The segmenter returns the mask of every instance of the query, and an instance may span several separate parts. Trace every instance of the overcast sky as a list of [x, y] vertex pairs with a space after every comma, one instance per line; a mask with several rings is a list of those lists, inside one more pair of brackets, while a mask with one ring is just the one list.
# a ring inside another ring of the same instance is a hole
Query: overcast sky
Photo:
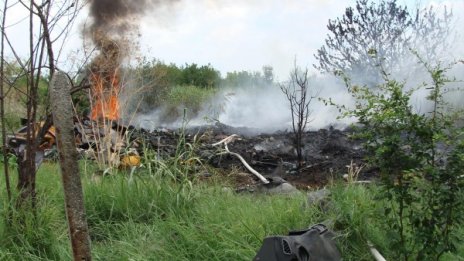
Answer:
[[[140, 23], [140, 51], [138, 55], [150, 58], [157, 58], [167, 63], [174, 63], [181, 65], [186, 63], [209, 64], [220, 70], [223, 76], [229, 71], [239, 71], [243, 70], [260, 71], [263, 65], [269, 65], [273, 67], [278, 80], [285, 80], [296, 58], [299, 65], [311, 67], [315, 62], [313, 55], [322, 44], [328, 31], [326, 27], [328, 19], [333, 19], [343, 14], [345, 8], [355, 2], [351, 0], [181, 0], [172, 8], [149, 12]], [[16, 24], [21, 19], [22, 15], [18, 13], [10, 16], [9, 25], [15, 24], [7, 29], [15, 36], [11, 38], [20, 44], [27, 35], [23, 32], [26, 25]], [[462, 13], [464, 9], [464, 0], [431, 1], [427, 0], [421, 0], [422, 5], [445, 3], [452, 6], [457, 13]], [[67, 49], [77, 50], [83, 47], [80, 37], [80, 28], [76, 26], [71, 38], [67, 44]], [[399, 0], [400, 3], [413, 7], [417, 0]], [[87, 10], [84, 10], [79, 21], [81, 25], [88, 19]]]
[[[192, 0], [182, 2], [169, 17], [158, 22], [157, 16], [144, 18], [141, 28], [143, 54], [161, 59], [166, 62], [172, 62], [180, 64], [187, 63], [210, 64], [224, 74], [229, 71], [242, 70], [261, 70], [263, 65], [270, 65], [274, 67], [276, 76], [280, 80], [285, 80], [293, 64], [295, 56], [299, 65], [311, 67], [315, 60], [312, 56], [323, 43], [328, 31], [326, 26], [329, 19], [334, 19], [342, 14], [347, 6], [352, 5], [355, 1], [345, 0]], [[445, 2], [449, 5], [453, 5], [455, 9], [464, 10], [464, 0], [446, 1], [423, 1], [422, 4]], [[399, 2], [414, 7], [416, 0], [399, 0]]]

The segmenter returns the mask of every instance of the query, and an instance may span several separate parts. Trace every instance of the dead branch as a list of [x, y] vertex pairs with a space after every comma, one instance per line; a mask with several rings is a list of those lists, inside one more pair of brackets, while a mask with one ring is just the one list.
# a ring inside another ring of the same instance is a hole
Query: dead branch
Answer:
[[354, 181], [351, 183], [356, 184], [372, 184], [373, 182], [374, 181], [366, 180], [363, 180], [359, 181]]
[[212, 146], [217, 146], [224, 143], [225, 151], [223, 154], [229, 154], [234, 156], [238, 158], [242, 163], [250, 172], [256, 176], [265, 184], [269, 184], [269, 181], [263, 176], [258, 172], [251, 167], [242, 156], [237, 153], [233, 152], [229, 150], [227, 145], [237, 139], [239, 139], [239, 135], [233, 134], [228, 137], [227, 137], [220, 141], [211, 145]]
[[237, 134], [233, 134], [225, 138], [220, 141], [213, 144], [210, 146], [217, 146], [221, 144], [225, 143], [226, 145], [233, 142], [234, 141], [238, 139], [240, 139], [238, 135]]

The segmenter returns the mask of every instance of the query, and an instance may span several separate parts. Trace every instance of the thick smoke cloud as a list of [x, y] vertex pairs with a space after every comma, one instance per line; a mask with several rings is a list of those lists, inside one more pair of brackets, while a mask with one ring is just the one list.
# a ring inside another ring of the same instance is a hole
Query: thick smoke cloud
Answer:
[[131, 1], [123, 0], [92, 0], [90, 3], [90, 14], [93, 19], [93, 22], [91, 30], [109, 30], [121, 33], [125, 33], [137, 27], [140, 18], [150, 10], [154, 10], [158, 7], [166, 5], [170, 5], [179, 1], [177, 0], [129, 0]]
[[90, 0], [90, 9], [91, 25], [83, 32], [87, 35], [89, 35], [96, 47], [101, 53], [99, 59], [104, 59], [108, 62], [112, 61], [119, 65], [123, 58], [127, 56], [130, 51], [130, 47], [135, 46], [130, 43], [137, 39], [138, 30], [140, 19], [149, 12], [154, 11], [159, 7], [175, 4], [179, 0], [133, 0], [129, 1], [125, 0]]

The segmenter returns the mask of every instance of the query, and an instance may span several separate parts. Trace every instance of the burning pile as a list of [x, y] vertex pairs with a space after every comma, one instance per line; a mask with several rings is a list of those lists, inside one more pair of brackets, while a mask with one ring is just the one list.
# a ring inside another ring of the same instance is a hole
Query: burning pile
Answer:
[[[90, 39], [95, 48], [96, 54], [90, 64], [87, 74], [90, 84], [90, 97], [91, 109], [89, 118], [76, 119], [75, 123], [76, 141], [78, 147], [85, 150], [101, 163], [116, 166], [128, 161], [126, 156], [121, 157], [127, 146], [126, 142], [126, 132], [113, 127], [121, 122], [121, 108], [119, 97], [122, 87], [122, 79], [123, 63], [127, 61], [132, 50], [133, 43], [138, 33], [138, 20], [149, 7], [166, 3], [171, 3], [176, 1], [150, 0], [135, 0], [131, 1], [119, 0], [90, 0], [90, 9], [91, 23], [83, 32], [87, 39]], [[25, 146], [25, 134], [27, 128], [23, 128], [9, 138], [9, 145], [14, 149], [20, 149]], [[53, 127], [48, 130], [46, 138], [39, 151], [39, 159], [55, 145], [54, 131]], [[41, 158], [37, 162], [40, 164]]]
[[97, 48], [100, 52], [91, 63], [89, 75], [91, 86], [91, 111], [90, 116], [91, 122], [81, 122], [80, 125], [82, 132], [87, 140], [90, 139], [86, 130], [90, 129], [92, 133], [93, 143], [95, 146], [93, 155], [97, 162], [107, 166], [115, 166], [119, 165], [120, 153], [125, 148], [124, 139], [124, 133], [112, 130], [113, 123], [120, 121], [120, 110], [119, 97], [121, 86], [120, 76], [121, 66], [121, 45], [114, 40], [109, 38], [97, 30], [94, 34], [94, 41], [96, 41]]
[[154, 10], [159, 7], [165, 5], [170, 5], [178, 1], [176, 0], [133, 0], [129, 1], [121, 0], [90, 0], [90, 7], [91, 25], [83, 32], [90, 39], [97, 53], [91, 63], [89, 77], [91, 84], [92, 106], [91, 119], [95, 121], [107, 120], [114, 121], [120, 120], [121, 114], [121, 107], [119, 103], [119, 96], [121, 89], [121, 74], [123, 62], [126, 62], [133, 50], [138, 34], [138, 22], [147, 10]]
[[91, 106], [90, 121], [81, 121], [79, 125], [81, 137], [85, 139], [85, 143], [94, 145], [87, 149], [98, 162], [106, 165], [117, 166], [126, 159], [119, 156], [125, 149], [125, 132], [113, 130], [113, 126], [121, 121], [121, 108], [119, 98], [121, 87], [121, 76], [122, 66], [129, 53], [133, 34], [137, 29], [135, 18], [144, 10], [145, 1], [127, 1], [91, 0], [90, 12], [92, 19], [92, 24], [84, 33], [88, 35], [98, 53], [92, 60], [88, 74], [91, 86]]
[[92, 1], [91, 12], [93, 18], [93, 22], [88, 33], [98, 52], [97, 56], [92, 60], [89, 75], [91, 86], [91, 94], [92, 98], [91, 105], [91, 119], [95, 121], [108, 120], [112, 121], [119, 120], [120, 114], [119, 110], [120, 70], [123, 60], [125, 56], [124, 51], [128, 44], [126, 44], [127, 40], [113, 33], [121, 30], [114, 27], [116, 18], [115, 14], [105, 12], [105, 10], [110, 10], [112, 5], [108, 5], [104, 9], [101, 5], [103, 1]]

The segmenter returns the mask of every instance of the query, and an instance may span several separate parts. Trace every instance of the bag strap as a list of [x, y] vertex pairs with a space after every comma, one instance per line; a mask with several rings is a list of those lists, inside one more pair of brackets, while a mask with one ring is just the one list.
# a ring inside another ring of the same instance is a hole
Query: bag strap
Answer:
[[327, 227], [323, 224], [319, 224], [321, 223], [317, 224], [316, 224], [307, 229], [299, 230], [290, 231], [288, 234], [290, 236], [295, 236], [302, 235], [311, 230], [316, 230], [320, 233], [318, 234], [323, 234], [328, 231]]

